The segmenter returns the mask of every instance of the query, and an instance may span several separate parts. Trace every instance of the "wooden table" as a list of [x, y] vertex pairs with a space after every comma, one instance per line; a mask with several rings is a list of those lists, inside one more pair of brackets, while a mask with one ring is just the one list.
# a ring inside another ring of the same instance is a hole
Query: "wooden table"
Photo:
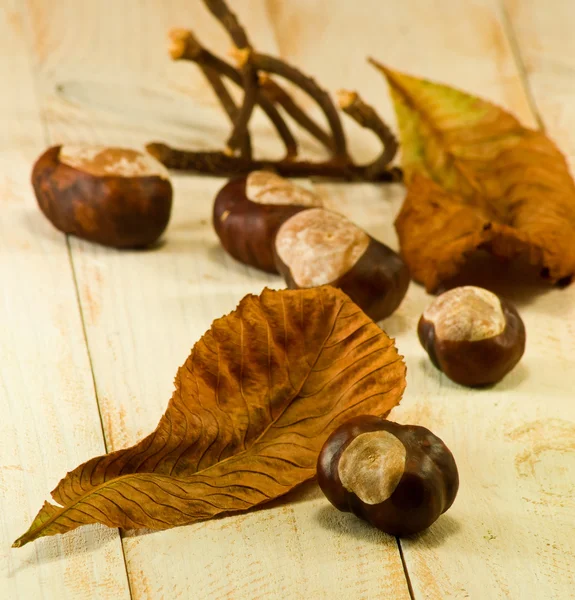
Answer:
[[[259, 511], [157, 533], [120, 532], [99, 526], [87, 527], [11, 550], [10, 543], [27, 528], [45, 498], [65, 472], [91, 456], [130, 445], [152, 430], [166, 407], [176, 370], [213, 319], [232, 310], [244, 294], [283, 285], [283, 281], [237, 264], [220, 249], [210, 224], [211, 202], [222, 180], [175, 175], [176, 208], [162, 247], [150, 252], [119, 252], [62, 236], [38, 212], [29, 181], [32, 162], [48, 144], [81, 142], [141, 146], [149, 140], [164, 140], [177, 145], [210, 148], [222, 146], [229, 126], [195, 66], [169, 61], [166, 31], [175, 26], [192, 27], [207, 46], [224, 53], [230, 42], [198, 0], [52, 0], [1, 0], [0, 17], [0, 598], [7, 600], [66, 599], [277, 599], [450, 598], [575, 599], [575, 285], [562, 292], [517, 284], [504, 269], [499, 289], [516, 301], [528, 328], [528, 347], [523, 361], [501, 384], [487, 391], [469, 391], [450, 382], [431, 366], [417, 340], [414, 326], [429, 297], [414, 283], [400, 309], [381, 325], [394, 338], [408, 365], [408, 390], [393, 419], [425, 425], [445, 440], [457, 458], [462, 486], [454, 507], [424, 534], [400, 542], [331, 507], [313, 483], [291, 498]], [[303, 67], [329, 89], [356, 88], [393, 123], [393, 114], [384, 79], [364, 60], [368, 54], [393, 67], [461, 87], [506, 106], [529, 125], [542, 124], [574, 163], [575, 155], [575, 3], [568, 0], [423, 0], [335, 2], [331, 0], [245, 0], [232, 3], [259, 49], [278, 54]], [[327, 201], [393, 247], [397, 244], [392, 223], [405, 194], [402, 185], [316, 185]], [[259, 113], [253, 124], [261, 152], [279, 153], [280, 145]], [[378, 148], [375, 140], [347, 121], [355, 155], [368, 157]], [[310, 139], [305, 148], [310, 156], [320, 152]]]

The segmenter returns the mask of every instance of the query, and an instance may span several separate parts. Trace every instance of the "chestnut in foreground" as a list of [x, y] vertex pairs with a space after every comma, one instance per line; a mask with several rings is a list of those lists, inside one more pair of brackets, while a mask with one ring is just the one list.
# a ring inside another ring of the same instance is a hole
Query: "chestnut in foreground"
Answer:
[[164, 166], [151, 156], [131, 149], [85, 146], [55, 146], [47, 150], [35, 163], [32, 174], [32, 183], [40, 209], [58, 230], [103, 245], [119, 248], [133, 248], [149, 246], [159, 239], [169, 222], [173, 194], [168, 172]]
[[486, 289], [470, 286], [464, 286], [453, 289], [438, 296], [421, 316], [418, 326], [419, 339], [434, 365], [455, 382], [470, 387], [490, 385], [498, 382], [515, 367], [524, 353], [526, 336], [524, 324], [516, 309], [507, 301]]
[[213, 225], [223, 247], [232, 257], [243, 263], [271, 273], [277, 273], [274, 257], [273, 244], [277, 231], [284, 221], [294, 214], [311, 206], [321, 206], [321, 200], [318, 196], [282, 177], [268, 171], [253, 171], [248, 176], [231, 180], [220, 190], [215, 199], [213, 213]]
[[374, 321], [384, 319], [395, 311], [405, 296], [410, 280], [409, 271], [400, 256], [385, 245], [371, 237], [341, 214], [319, 208], [312, 208], [297, 213], [282, 224], [277, 233], [274, 246], [278, 270], [284, 277], [290, 289], [309, 288], [328, 284], [341, 289]]
[[402, 536], [417, 533], [427, 528], [452, 506], [459, 487], [458, 470], [452, 454], [442, 441], [426, 428], [413, 425], [401, 425], [373, 415], [364, 415], [349, 420], [334, 431], [326, 441], [318, 458], [317, 469], [318, 483], [329, 501], [340, 511], [351, 512], [388, 534]]

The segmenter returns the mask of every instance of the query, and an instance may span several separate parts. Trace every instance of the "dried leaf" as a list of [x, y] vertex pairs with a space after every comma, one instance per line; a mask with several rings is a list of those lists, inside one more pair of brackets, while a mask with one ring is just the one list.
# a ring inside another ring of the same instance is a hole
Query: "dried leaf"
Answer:
[[540, 249], [529, 241], [528, 236], [520, 230], [495, 221], [480, 207], [474, 206], [460, 195], [446, 191], [429, 178], [416, 174], [409, 185], [406, 199], [396, 220], [403, 255], [409, 263], [412, 276], [415, 280], [423, 283], [428, 291], [433, 292], [445, 281], [456, 275], [464, 266], [469, 255], [481, 248], [489, 250], [494, 255], [510, 259], [524, 255], [531, 264], [542, 264], [543, 258]]
[[331, 287], [292, 291], [264, 291], [260, 297], [248, 295], [233, 313], [215, 321], [177, 373], [175, 391], [164, 416], [153, 433], [133, 447], [90, 460], [66, 475], [51, 494], [58, 506], [46, 502], [29, 529], [14, 545], [21, 546], [42, 536], [64, 533], [87, 523], [102, 523], [111, 527], [163, 529], [207, 519], [225, 512], [244, 510], [284, 494], [315, 475], [316, 459], [326, 438], [342, 422], [360, 413], [386, 414], [398, 403], [405, 387], [405, 366], [392, 341], [344, 293]]
[[[406, 75], [378, 65], [388, 79], [401, 133], [404, 171], [409, 187], [408, 197], [396, 222], [402, 253], [415, 278], [424, 284], [429, 291], [434, 291], [442, 281], [458, 272], [466, 262], [461, 252], [471, 252], [480, 246], [500, 257], [511, 259], [522, 256], [552, 282], [569, 283], [575, 272], [575, 186], [564, 157], [544, 133], [523, 127], [515, 117], [493, 104], [449, 87]], [[415, 179], [418, 174], [435, 181], [438, 186]]]

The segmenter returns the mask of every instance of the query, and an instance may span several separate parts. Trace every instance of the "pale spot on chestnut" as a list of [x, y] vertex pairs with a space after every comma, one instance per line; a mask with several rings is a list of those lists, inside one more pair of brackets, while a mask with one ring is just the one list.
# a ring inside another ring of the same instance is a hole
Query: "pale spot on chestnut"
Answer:
[[339, 477], [345, 489], [353, 493], [363, 502], [370, 505], [378, 504], [388, 499], [396, 489], [405, 471], [406, 449], [403, 443], [393, 434], [384, 430], [362, 433], [350, 442], [339, 459], [338, 467]]
[[275, 240], [276, 251], [280, 260], [289, 267], [293, 280], [299, 288], [308, 288], [332, 283], [349, 271], [358, 261], [367, 249], [370, 242], [369, 236], [341, 214], [318, 208], [314, 208], [300, 212], [291, 217], [280, 227]]
[[308, 207], [322, 206], [322, 200], [314, 193], [300, 186], [294, 184], [290, 181], [282, 177], [268, 171], [253, 171], [247, 176], [246, 183], [246, 195], [249, 200], [258, 204], [271, 205], [292, 205]]
[[100, 146], [82, 146], [70, 145], [61, 147], [59, 157], [61, 163], [97, 177], [105, 177], [109, 176], [120, 177], [159, 177], [169, 181], [169, 171], [152, 156], [132, 149]]
[[422, 345], [427, 352], [433, 364], [452, 380], [462, 385], [473, 387], [495, 384], [514, 368], [524, 353], [526, 340], [526, 332], [522, 319], [513, 305], [508, 301], [485, 289], [469, 286], [465, 286], [448, 291], [438, 297], [422, 315], [418, 324], [418, 336]]
[[472, 286], [463, 286], [446, 292], [439, 296], [426, 310], [423, 314], [423, 318], [434, 325], [436, 335], [443, 340], [456, 341], [477, 341], [494, 337], [502, 333], [507, 325], [500, 300], [497, 295], [485, 289]]
[[441, 439], [424, 427], [394, 423], [383, 418], [368, 414], [354, 417], [337, 427], [325, 441], [317, 460], [317, 482], [329, 501], [339, 510], [353, 513], [390, 535], [410, 535], [424, 530], [437, 520], [454, 502], [459, 486], [459, 475], [453, 455]]
[[294, 214], [317, 204], [321, 204], [321, 199], [311, 192], [273, 173], [266, 171], [255, 171], [246, 176], [234, 178], [225, 184], [215, 197], [213, 211], [213, 226], [223, 247], [232, 257], [241, 262], [268, 272], [277, 273], [274, 243], [277, 232], [281, 225]]
[[157, 241], [167, 227], [171, 212], [173, 192], [167, 169], [151, 156], [131, 149], [95, 146], [77, 146], [49, 147], [36, 161], [32, 170], [32, 183], [39, 207], [54, 226], [61, 231], [90, 241], [117, 248], [139, 248], [151, 246]]

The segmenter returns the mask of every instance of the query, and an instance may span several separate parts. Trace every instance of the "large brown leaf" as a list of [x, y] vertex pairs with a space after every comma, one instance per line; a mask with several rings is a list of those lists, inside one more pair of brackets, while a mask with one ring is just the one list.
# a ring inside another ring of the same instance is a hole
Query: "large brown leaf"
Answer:
[[177, 373], [175, 392], [156, 430], [135, 446], [92, 459], [66, 475], [51, 494], [57, 505], [45, 503], [28, 531], [13, 544], [17, 547], [43, 536], [66, 532], [84, 524], [99, 522], [114, 527], [163, 529], [213, 517], [221, 513], [247, 509], [282, 495], [314, 476], [317, 457], [326, 438], [342, 422], [360, 413], [386, 414], [399, 402], [405, 387], [405, 366], [392, 341], [342, 292], [330, 287], [293, 291], [264, 291], [260, 297], [248, 295], [233, 313], [214, 322], [211, 328], [194, 347], [190, 356]]
[[415, 279], [425, 284], [428, 291], [435, 291], [441, 282], [458, 272], [466, 263], [462, 251], [468, 253], [482, 247], [500, 257], [511, 259], [522, 256], [552, 282], [569, 283], [575, 272], [575, 187], [563, 155], [544, 133], [523, 127], [515, 117], [491, 103], [447, 86], [409, 76], [378, 65], [388, 80], [400, 127], [404, 170], [410, 191], [396, 223], [402, 253]]

